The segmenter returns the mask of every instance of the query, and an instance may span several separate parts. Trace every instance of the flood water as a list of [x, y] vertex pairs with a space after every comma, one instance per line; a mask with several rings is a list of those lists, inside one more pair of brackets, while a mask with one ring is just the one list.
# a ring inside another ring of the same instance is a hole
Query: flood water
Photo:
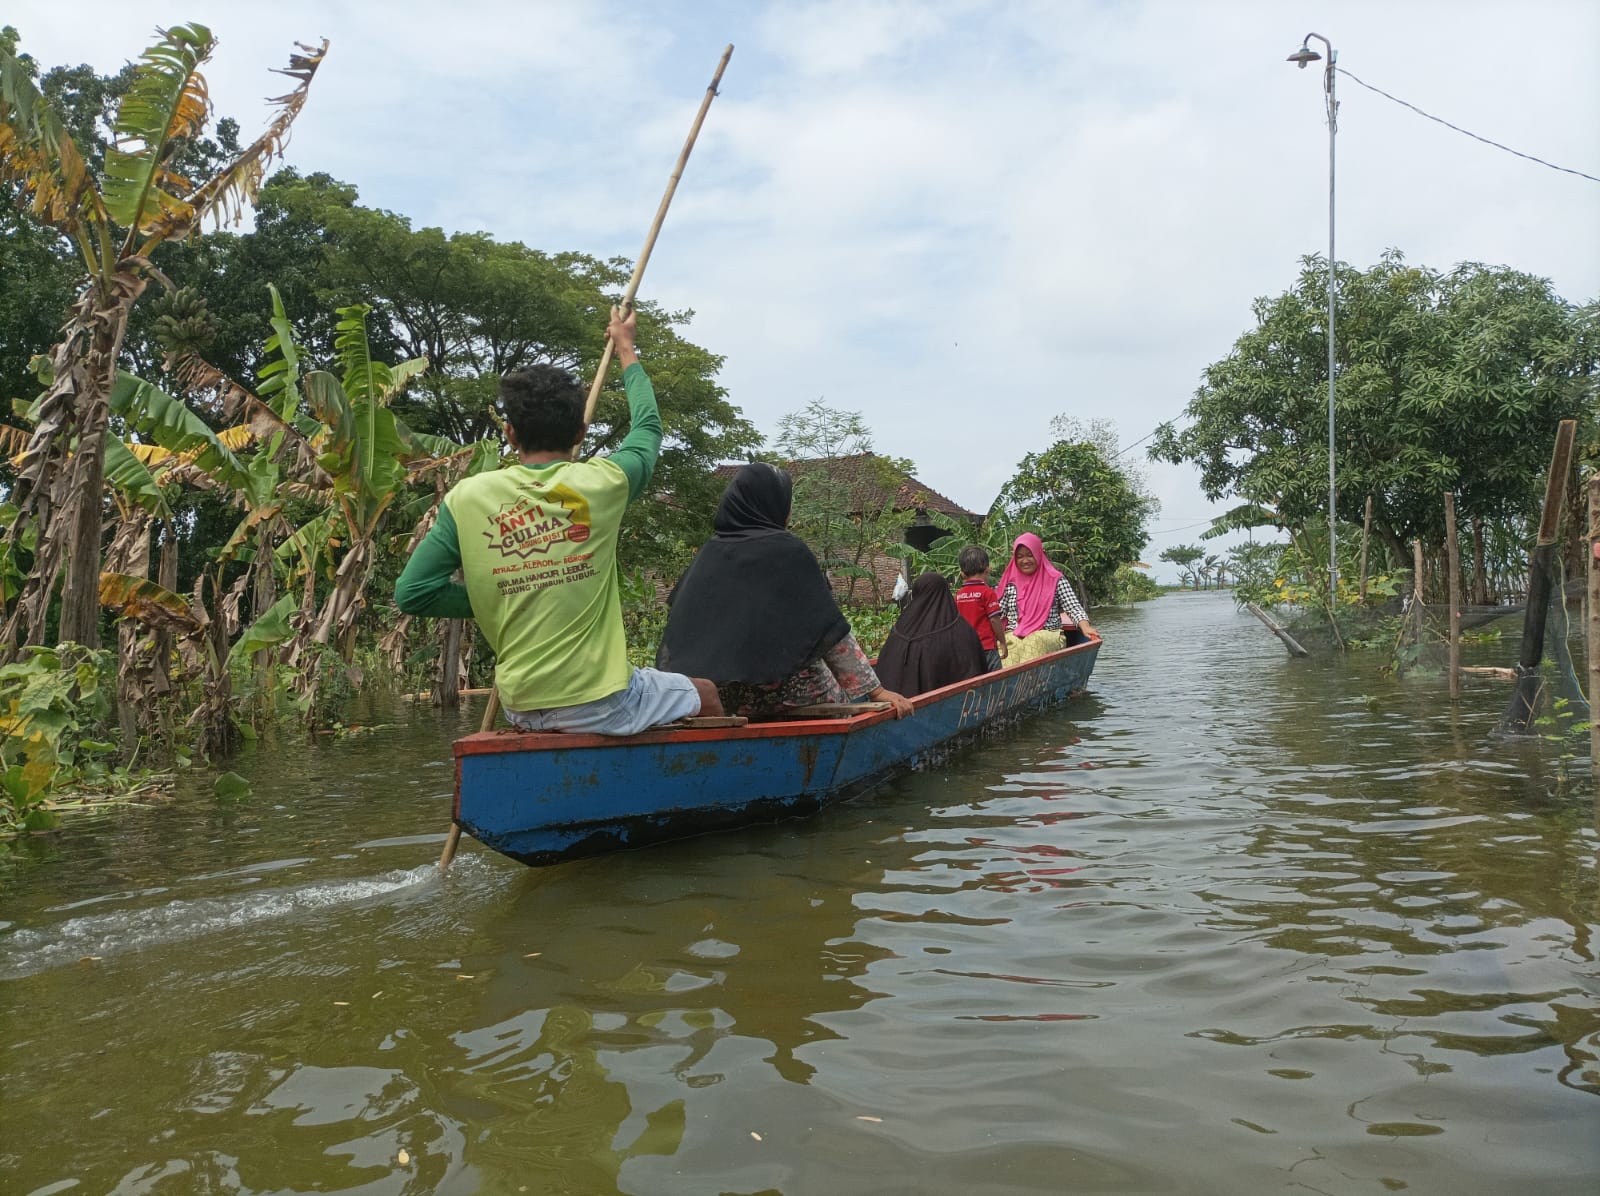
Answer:
[[[1558, 748], [1508, 749], [1487, 741], [1506, 695], [1502, 682], [1470, 681], [1458, 712], [1443, 700], [1443, 679], [1385, 679], [1374, 653], [1297, 663], [1225, 595], [1181, 595], [1096, 618], [1107, 639], [1089, 695], [965, 756], [943, 773], [909, 776], [817, 818], [534, 871], [468, 843], [445, 881], [432, 868], [447, 822], [450, 738], [474, 719], [400, 707], [395, 724], [335, 744], [259, 751], [238, 763], [254, 795], [226, 802], [200, 790], [165, 806], [91, 816], [0, 859], [0, 1190], [9, 1193], [740, 1193], [1584, 1193], [1600, 1191], [1600, 916], [1594, 798], [1585, 765], [1563, 781]], [[1509, 663], [1513, 646], [1479, 649], [1484, 662]]]

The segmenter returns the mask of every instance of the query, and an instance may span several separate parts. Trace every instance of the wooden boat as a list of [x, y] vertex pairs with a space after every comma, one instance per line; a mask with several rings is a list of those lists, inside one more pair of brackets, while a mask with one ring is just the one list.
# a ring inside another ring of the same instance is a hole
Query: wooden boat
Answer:
[[529, 865], [538, 866], [713, 831], [809, 814], [829, 803], [859, 794], [897, 773], [936, 765], [971, 742], [1081, 692], [1090, 677], [1101, 641], [1097, 638], [1025, 663], [917, 696], [914, 717], [899, 720], [880, 706], [844, 717], [808, 718], [730, 726], [672, 726], [625, 737], [499, 730], [471, 734], [456, 741], [455, 823], [485, 845]]

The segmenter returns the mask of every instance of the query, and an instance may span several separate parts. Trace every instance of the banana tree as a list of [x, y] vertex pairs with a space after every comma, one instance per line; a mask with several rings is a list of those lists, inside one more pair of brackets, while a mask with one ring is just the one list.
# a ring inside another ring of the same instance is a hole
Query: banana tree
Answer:
[[0, 182], [17, 184], [36, 218], [58, 229], [79, 251], [88, 278], [49, 357], [33, 435], [19, 463], [11, 500], [19, 509], [7, 536], [13, 547], [26, 535], [34, 537], [33, 566], [1, 633], [4, 653], [15, 656], [19, 642], [42, 643], [55, 582], [65, 571], [59, 638], [93, 645], [98, 639], [98, 597], [109, 398], [130, 310], [152, 278], [160, 278], [150, 256], [164, 242], [189, 236], [207, 215], [236, 219], [254, 196], [268, 164], [279, 155], [327, 48], [300, 45], [282, 72], [295, 81], [263, 133], [211, 178], [198, 183], [176, 174], [168, 165], [180, 144], [199, 135], [211, 113], [207, 85], [200, 70], [217, 44], [208, 28], [194, 23], [164, 30], [142, 56], [113, 123], [115, 138], [97, 175], [53, 104], [35, 86], [29, 62], [0, 50]]

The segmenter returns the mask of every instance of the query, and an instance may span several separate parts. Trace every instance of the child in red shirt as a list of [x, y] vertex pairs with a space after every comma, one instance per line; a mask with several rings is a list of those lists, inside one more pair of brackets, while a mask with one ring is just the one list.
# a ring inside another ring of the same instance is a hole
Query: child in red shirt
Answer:
[[985, 549], [977, 545], [968, 545], [961, 552], [957, 560], [963, 576], [963, 584], [954, 595], [958, 610], [978, 635], [989, 671], [997, 671], [1008, 652], [1005, 621], [996, 591], [987, 583], [991, 560]]

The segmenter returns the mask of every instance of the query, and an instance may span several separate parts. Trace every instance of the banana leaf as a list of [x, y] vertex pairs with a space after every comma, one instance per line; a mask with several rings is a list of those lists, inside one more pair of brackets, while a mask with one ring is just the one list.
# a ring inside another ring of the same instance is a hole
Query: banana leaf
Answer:
[[296, 608], [295, 595], [286, 594], [279, 599], [241, 634], [229, 653], [229, 666], [245, 666], [256, 652], [278, 646], [290, 640], [295, 633], [289, 619]]
[[181, 401], [130, 373], [119, 370], [110, 395], [110, 410], [126, 419], [140, 434], [150, 436], [158, 445], [178, 454], [199, 449], [192, 461], [197, 467], [233, 489], [246, 490], [248, 481], [245, 465], [205, 422]]
[[174, 518], [161, 487], [145, 464], [120, 437], [108, 436], [105, 443], [104, 472], [106, 481], [151, 514], [169, 520]]
[[163, 32], [162, 39], [144, 52], [134, 72], [132, 85], [122, 98], [114, 125], [116, 141], [105, 150], [103, 193], [108, 214], [118, 225], [133, 231], [146, 229], [154, 218], [161, 216], [185, 221], [193, 218], [192, 206], [185, 197], [194, 185], [167, 169], [172, 144], [196, 136], [211, 112], [205, 79], [198, 72], [216, 44], [205, 25], [179, 25]]
[[113, 572], [101, 572], [99, 583], [99, 600], [101, 605], [118, 612], [124, 617], [144, 622], [153, 628], [169, 630], [180, 636], [193, 635], [204, 629], [205, 625], [185, 598], [149, 579]]

